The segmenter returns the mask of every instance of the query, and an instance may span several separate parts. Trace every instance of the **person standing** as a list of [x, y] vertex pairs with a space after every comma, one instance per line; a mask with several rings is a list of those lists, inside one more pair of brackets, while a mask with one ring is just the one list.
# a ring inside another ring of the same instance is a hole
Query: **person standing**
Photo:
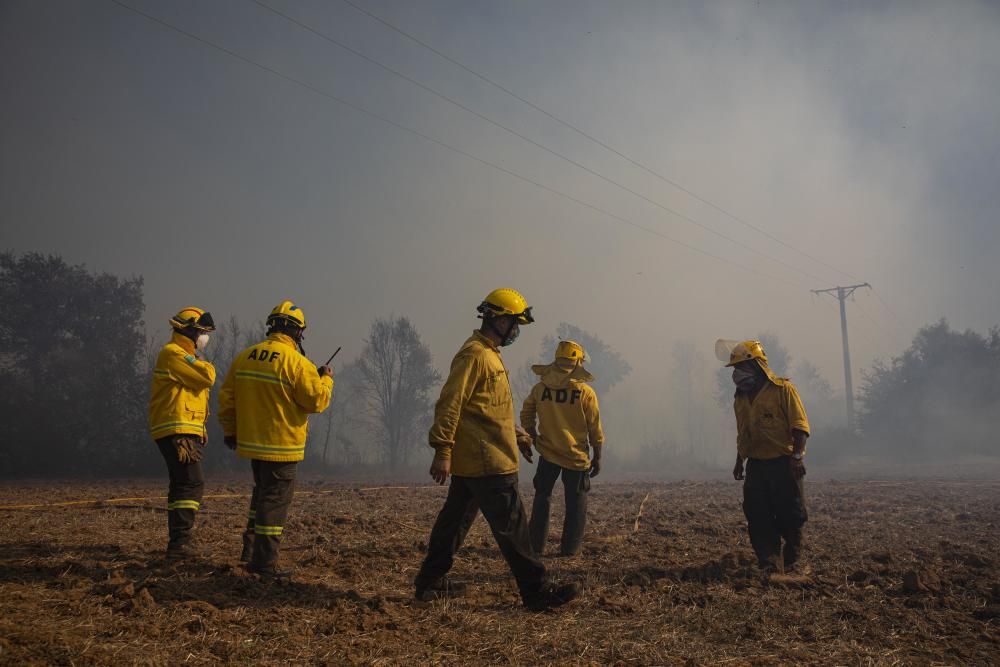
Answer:
[[323, 412], [331, 402], [333, 386], [332, 369], [327, 366], [317, 367], [303, 355], [302, 344], [306, 323], [304, 312], [291, 301], [284, 301], [271, 311], [266, 321], [267, 331], [265, 340], [240, 352], [230, 366], [220, 392], [220, 420], [227, 445], [241, 457], [250, 460], [254, 483], [241, 557], [250, 572], [269, 579], [286, 578], [290, 573], [276, 568], [285, 521], [294, 493], [297, 464], [304, 458], [309, 415]]
[[186, 307], [169, 320], [172, 330], [171, 340], [160, 350], [153, 373], [148, 410], [149, 430], [167, 466], [169, 481], [167, 504], [168, 538], [166, 556], [171, 559], [182, 559], [198, 555], [191, 543], [196, 513], [200, 508], [204, 484], [201, 462], [207, 441], [206, 422], [210, 389], [216, 381], [216, 370], [212, 364], [197, 357], [205, 348], [215, 327], [211, 314], [197, 307]]
[[448, 495], [432, 529], [426, 556], [415, 579], [415, 597], [423, 601], [462, 594], [465, 586], [446, 577], [453, 564], [454, 557], [476, 515], [481, 511], [489, 524], [494, 537], [517, 582], [523, 604], [530, 610], [542, 610], [560, 606], [575, 598], [581, 590], [577, 583], [558, 585], [547, 581], [545, 568], [531, 548], [526, 515], [518, 489], [518, 449], [530, 451], [530, 440], [515, 427], [512, 394], [500, 349], [515, 342], [521, 326], [534, 321], [525, 297], [513, 289], [504, 288], [492, 291], [477, 308], [483, 325], [464, 343], [452, 361], [451, 368], [436, 405], [433, 424], [429, 433], [429, 444], [436, 451], [429, 473], [439, 485], [451, 480]]
[[748, 340], [737, 343], [721, 340], [716, 343], [717, 356], [733, 369], [733, 381], [736, 386], [734, 405], [737, 427], [737, 454], [733, 475], [736, 480], [743, 480], [743, 509], [748, 522], [749, 537], [760, 567], [766, 578], [780, 569], [787, 574], [805, 570], [800, 565], [804, 525], [807, 519], [803, 479], [806, 473], [804, 460], [810, 428], [806, 413], [796, 388], [789, 379], [777, 377], [769, 367], [764, 349], [758, 341]]
[[566, 508], [559, 553], [563, 556], [577, 555], [580, 551], [587, 520], [587, 502], [591, 479], [600, 473], [604, 437], [596, 393], [588, 383], [594, 376], [582, 366], [586, 357], [583, 347], [574, 341], [562, 340], [557, 346], [553, 363], [546, 365], [536, 365], [531, 368], [540, 378], [525, 400], [520, 414], [521, 426], [531, 436], [540, 455], [533, 482], [535, 493], [529, 525], [532, 547], [537, 555], [542, 555], [548, 531], [551, 497], [556, 480], [562, 476]]

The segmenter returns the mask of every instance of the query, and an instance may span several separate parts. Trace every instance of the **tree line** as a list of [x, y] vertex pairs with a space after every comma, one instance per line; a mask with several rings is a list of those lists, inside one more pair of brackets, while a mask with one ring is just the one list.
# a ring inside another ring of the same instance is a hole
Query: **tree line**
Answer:
[[[61, 476], [159, 473], [162, 466], [147, 432], [147, 402], [151, 375], [160, 348], [169, 340], [169, 329], [156, 327], [147, 339], [142, 277], [121, 278], [105, 273], [94, 273], [50, 254], [0, 252], [0, 335], [0, 396], [5, 414], [0, 423], [0, 476]], [[429, 347], [406, 316], [392, 316], [373, 320], [359, 356], [343, 364], [335, 376], [335, 399], [327, 411], [312, 418], [305, 463], [322, 466], [380, 466], [395, 469], [411, 464], [425, 442], [439, 388], [444, 378], [435, 366]], [[265, 338], [264, 323], [244, 323], [233, 317], [219, 324], [203, 356], [217, 368], [218, 382], [210, 397], [210, 414], [218, 414], [218, 386], [237, 353]], [[556, 333], [564, 337], [571, 335], [590, 343], [598, 361], [606, 359], [607, 387], [628, 373], [628, 364], [598, 338], [564, 323]], [[209, 471], [242, 470], [241, 461], [222, 445], [223, 435], [217, 419], [210, 415], [204, 464]]]
[[[161, 464], [149, 439], [146, 418], [150, 374], [158, 352], [170, 333], [146, 338], [142, 278], [96, 273], [52, 255], [0, 253], [0, 427], [0, 476], [126, 475], [160, 472]], [[761, 334], [772, 368], [780, 375], [791, 375], [803, 396], [814, 430], [816, 459], [855, 455], [946, 461], [962, 456], [999, 455], [1000, 411], [1000, 326], [983, 333], [955, 331], [943, 320], [920, 329], [909, 348], [890, 360], [879, 360], [863, 371], [859, 397], [860, 434], [847, 433], [841, 424], [842, 402], [812, 362], [800, 361], [793, 366], [791, 353], [775, 334]], [[314, 417], [307, 446], [307, 465], [407, 467], [422, 450], [442, 377], [427, 346], [406, 316], [375, 318], [358, 357], [342, 365], [336, 376], [335, 399], [327, 412]], [[678, 409], [670, 440], [690, 458], [707, 447], [704, 423], [712, 402], [731, 411], [733, 389], [727, 369], [713, 370], [696, 344], [682, 341], [674, 345], [671, 378]], [[537, 359], [548, 361], [558, 337], [576, 340], [586, 347], [601, 402], [632, 370], [625, 358], [596, 336], [567, 322], [543, 340]], [[234, 318], [219, 325], [205, 356], [217, 367], [220, 380], [238, 352], [264, 338], [263, 323], [246, 324]], [[217, 419], [210, 417], [206, 466], [211, 470], [237, 469], [241, 463], [224, 447]], [[511, 381], [517, 405], [537, 379], [528, 364], [512, 370]], [[211, 411], [217, 413], [217, 391], [212, 392]], [[715, 377], [714, 389], [698, 378]], [[639, 457], [656, 460], [646, 449]]]

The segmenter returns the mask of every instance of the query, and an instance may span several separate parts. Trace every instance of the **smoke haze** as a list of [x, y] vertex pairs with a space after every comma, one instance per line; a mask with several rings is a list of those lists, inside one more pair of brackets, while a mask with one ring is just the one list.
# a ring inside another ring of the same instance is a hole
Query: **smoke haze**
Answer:
[[[902, 352], [919, 327], [944, 317], [955, 329], [985, 331], [999, 322], [1000, 188], [1000, 8], [989, 2], [790, 3], [363, 2], [368, 10], [788, 245], [779, 244], [623, 160], [343, 3], [266, 1], [270, 6], [729, 239], [692, 224], [425, 91], [252, 2], [128, 1], [139, 10], [275, 70], [645, 228], [611, 218], [344, 106], [109, 2], [5, 1], [0, 12], [0, 249], [53, 253], [97, 271], [144, 276], [147, 330], [163, 339], [169, 316], [188, 303], [209, 308], [217, 321], [259, 322], [276, 302], [291, 297], [311, 318], [306, 347], [319, 360], [342, 344], [344, 362], [359, 354], [373, 318], [406, 315], [421, 334], [441, 371], [476, 323], [475, 307], [493, 287], [512, 286], [526, 294], [537, 318], [505, 356], [512, 370], [538, 360], [541, 340], [566, 321], [598, 336], [627, 360], [633, 372], [601, 399], [610, 446], [630, 451], [673, 438], [690, 450], [693, 431], [712, 462], [733, 451], [731, 415], [717, 405], [714, 340], [774, 334], [798, 361], [813, 363], [839, 396], [844, 391], [837, 301], [808, 291], [869, 281], [848, 304], [853, 373]], [[678, 382], [677, 349], [688, 350], [692, 379]], [[699, 389], [693, 408], [685, 385]], [[690, 430], [692, 409], [702, 425]]]

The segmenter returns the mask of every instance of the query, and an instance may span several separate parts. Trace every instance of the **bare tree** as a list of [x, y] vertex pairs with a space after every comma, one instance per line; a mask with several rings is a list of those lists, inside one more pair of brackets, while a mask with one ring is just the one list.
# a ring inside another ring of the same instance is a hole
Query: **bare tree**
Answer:
[[405, 461], [411, 448], [420, 438], [420, 431], [430, 423], [432, 403], [431, 392], [443, 379], [434, 368], [430, 351], [408, 319], [400, 317], [385, 319], [377, 318], [373, 323], [364, 349], [357, 362], [364, 391], [367, 398], [372, 421], [382, 446], [385, 460], [392, 469]]
[[310, 438], [315, 438], [315, 445], [310, 448], [316, 452], [323, 465], [339, 464], [352, 465], [362, 463], [362, 452], [358, 446], [367, 427], [365, 420], [366, 396], [361, 390], [365, 384], [358, 362], [350, 362], [334, 374], [334, 398], [329, 407], [322, 415], [322, 427], [310, 432]]

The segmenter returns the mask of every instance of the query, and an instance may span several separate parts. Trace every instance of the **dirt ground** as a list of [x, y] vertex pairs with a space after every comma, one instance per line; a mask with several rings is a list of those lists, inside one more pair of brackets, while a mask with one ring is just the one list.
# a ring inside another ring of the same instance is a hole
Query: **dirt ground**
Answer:
[[[545, 559], [556, 577], [580, 581], [585, 587], [583, 598], [554, 613], [529, 614], [519, 608], [516, 587], [480, 517], [453, 570], [474, 589], [466, 598], [428, 603], [413, 601], [411, 583], [445, 489], [425, 486], [371, 488], [313, 480], [301, 482], [285, 533], [283, 563], [295, 567], [295, 581], [287, 585], [261, 583], [243, 572], [237, 561], [250, 486], [243, 479], [210, 485], [199, 519], [198, 540], [208, 555], [200, 562], [175, 566], [162, 560], [166, 532], [165, 501], [140, 499], [163, 494], [165, 483], [136, 480], [91, 484], [6, 484], [0, 487], [0, 505], [63, 502], [81, 499], [126, 498], [117, 502], [0, 510], [0, 663], [73, 665], [246, 663], [337, 664], [774, 664], [795, 662], [833, 664], [995, 664], [1000, 658], [1000, 481], [809, 482], [808, 486], [807, 558], [815, 574], [805, 585], [763, 586], [754, 567], [741, 512], [739, 485], [731, 481], [593, 484], [588, 540], [581, 557]], [[556, 505], [549, 548], [557, 546], [562, 499]]]

